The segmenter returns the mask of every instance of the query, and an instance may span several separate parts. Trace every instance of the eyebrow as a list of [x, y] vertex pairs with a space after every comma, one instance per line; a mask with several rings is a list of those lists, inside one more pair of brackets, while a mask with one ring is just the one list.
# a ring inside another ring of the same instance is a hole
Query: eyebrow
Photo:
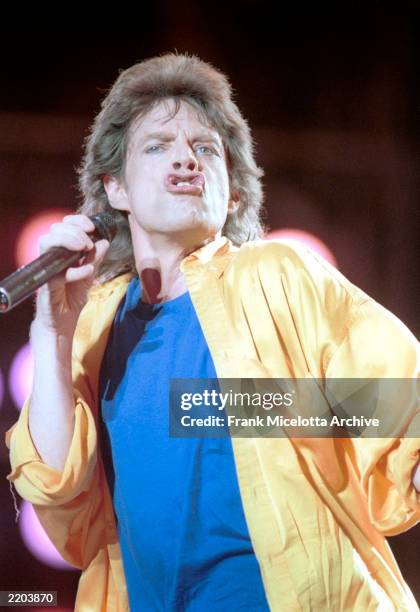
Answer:
[[[147, 134], [142, 140], [143, 145], [150, 140], [156, 139], [165, 142], [169, 142], [175, 139], [175, 135], [173, 133], [165, 132], [155, 132]], [[222, 146], [217, 139], [209, 134], [201, 133], [194, 137], [193, 141], [204, 142], [212, 142], [218, 146]]]
[[152, 139], [154, 139], [161, 140], [166, 142], [174, 139], [174, 135], [170, 133], [166, 132], [154, 132], [146, 135], [142, 140], [143, 144], [144, 143]]

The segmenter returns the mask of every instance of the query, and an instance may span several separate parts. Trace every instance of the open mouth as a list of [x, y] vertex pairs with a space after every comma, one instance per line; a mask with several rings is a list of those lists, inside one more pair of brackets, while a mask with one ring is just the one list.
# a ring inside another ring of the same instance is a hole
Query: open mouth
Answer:
[[204, 176], [200, 173], [190, 173], [192, 174], [183, 175], [171, 174], [166, 177], [165, 182], [166, 189], [171, 192], [178, 193], [190, 193], [198, 195], [202, 193], [204, 186]]

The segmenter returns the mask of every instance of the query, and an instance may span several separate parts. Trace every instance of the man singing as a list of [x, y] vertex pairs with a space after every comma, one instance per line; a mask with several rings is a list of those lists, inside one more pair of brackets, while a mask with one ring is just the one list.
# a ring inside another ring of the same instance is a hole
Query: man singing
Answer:
[[[76, 601], [77, 611], [203, 611], [418, 610], [413, 597], [402, 577], [385, 537], [405, 531], [420, 520], [419, 437], [419, 415], [415, 400], [404, 402], [393, 437], [364, 439], [300, 438], [170, 437], [168, 430], [170, 381], [176, 378], [221, 379], [272, 379], [415, 378], [418, 372], [418, 344], [404, 324], [307, 248], [261, 240], [262, 172], [255, 163], [250, 131], [233, 100], [227, 77], [194, 56], [170, 54], [143, 61], [122, 72], [105, 98], [87, 141], [79, 178], [84, 201], [78, 214], [66, 217], [41, 240], [41, 252], [57, 245], [87, 253], [79, 264], [39, 289], [31, 336], [34, 364], [33, 388], [17, 422], [7, 434], [12, 470], [8, 477], [22, 497], [33, 503], [40, 521], [64, 559], [82, 570]], [[119, 229], [111, 244], [103, 240], [94, 244], [89, 236], [94, 227], [88, 216], [101, 211], [113, 213]]]

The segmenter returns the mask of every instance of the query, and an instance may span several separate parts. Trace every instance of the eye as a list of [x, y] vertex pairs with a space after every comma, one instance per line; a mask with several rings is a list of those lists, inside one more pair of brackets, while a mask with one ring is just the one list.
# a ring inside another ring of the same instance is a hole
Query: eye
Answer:
[[148, 153], [153, 153], [158, 152], [158, 151], [163, 149], [163, 146], [161, 145], [151, 145], [150, 147], [146, 148], [145, 152]]
[[[211, 147], [204, 145], [199, 145], [195, 150], [197, 153], [207, 155], [217, 155], [217, 154], [216, 150], [212, 147]], [[202, 153], [199, 152], [202, 151]]]

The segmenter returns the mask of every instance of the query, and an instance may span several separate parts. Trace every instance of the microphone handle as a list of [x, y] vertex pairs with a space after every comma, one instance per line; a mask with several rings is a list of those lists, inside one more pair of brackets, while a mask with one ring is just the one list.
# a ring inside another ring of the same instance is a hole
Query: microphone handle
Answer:
[[0, 313], [7, 312], [29, 297], [31, 294], [54, 276], [67, 268], [73, 263], [79, 260], [84, 253], [81, 251], [75, 252], [62, 247], [53, 247], [30, 263], [20, 268], [6, 278], [1, 282], [0, 293]]
[[[26, 299], [41, 286], [53, 277], [66, 269], [89, 251], [72, 251], [62, 247], [52, 247], [33, 261], [17, 270], [0, 282], [0, 314], [9, 311]], [[116, 228], [114, 220], [104, 212], [90, 217], [96, 228], [89, 236], [95, 242], [103, 238], [111, 241], [115, 234]]]

